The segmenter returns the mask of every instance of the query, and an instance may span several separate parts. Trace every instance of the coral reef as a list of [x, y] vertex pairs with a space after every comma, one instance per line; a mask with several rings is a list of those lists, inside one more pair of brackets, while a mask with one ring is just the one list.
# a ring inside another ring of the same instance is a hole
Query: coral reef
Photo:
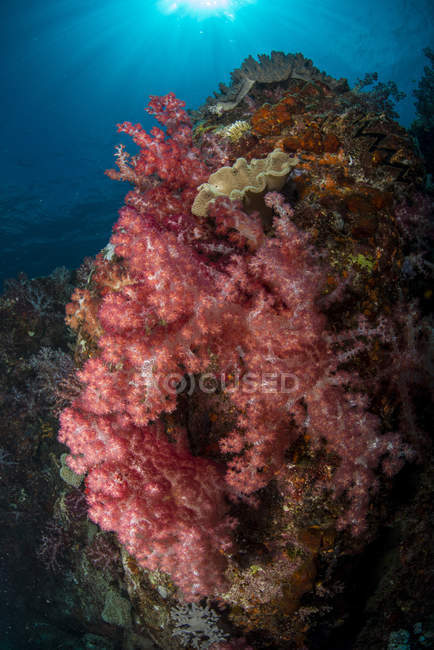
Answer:
[[[147, 111], [161, 123], [148, 133], [138, 124], [118, 125], [139, 147], [133, 157], [120, 145], [109, 177], [132, 184], [107, 247], [74, 274], [58, 273], [47, 279], [10, 281], [2, 299], [1, 396], [9, 414], [0, 456], [1, 471], [15, 487], [3, 515], [17, 520], [24, 539], [32, 538], [25, 526], [35, 527], [31, 558], [41, 579], [41, 603], [56, 593], [51, 619], [70, 631], [67, 639], [32, 630], [32, 643], [80, 648], [185, 648], [277, 650], [386, 647], [404, 639], [418, 647], [431, 637], [430, 508], [433, 485], [429, 428], [432, 417], [432, 327], [428, 315], [432, 305], [432, 199], [425, 191], [425, 169], [408, 133], [391, 118], [390, 86], [362, 92], [372, 74], [351, 91], [344, 80], [332, 80], [300, 55], [274, 53], [257, 61], [250, 57], [232, 77], [233, 85], [190, 116], [176, 96], [152, 97]], [[264, 182], [246, 197], [251, 181], [247, 171], [275, 157], [283, 164], [277, 187]], [[233, 196], [225, 184], [209, 196], [202, 210], [194, 207], [202, 190], [230, 175], [239, 193]], [[61, 410], [59, 441], [69, 447], [67, 463], [55, 435], [57, 411]], [[69, 335], [58, 315], [76, 284], [66, 310]]]
[[[78, 650], [93, 648], [113, 650], [128, 646], [129, 630], [103, 621], [101, 617], [106, 593], [110, 586], [120, 585], [122, 569], [119, 550], [114, 539], [104, 545], [106, 564], [104, 570], [94, 564], [93, 540], [110, 534], [97, 532], [96, 526], [87, 519], [87, 502], [82, 489], [68, 485], [62, 480], [61, 447], [57, 440], [58, 419], [56, 414], [72, 396], [69, 389], [65, 393], [65, 385], [74, 385], [70, 374], [74, 364], [71, 349], [73, 341], [64, 322], [65, 303], [70, 297], [78, 276], [63, 268], [56, 269], [49, 277], [30, 279], [23, 275], [5, 282], [5, 291], [0, 297], [0, 413], [1, 431], [0, 454], [0, 531], [1, 580], [3, 603], [1, 639], [8, 647], [23, 648], [63, 647]], [[145, 633], [140, 647], [156, 648]]]
[[219, 93], [215, 93], [215, 98], [208, 98], [206, 110], [214, 114], [220, 115], [225, 112], [233, 110], [250, 92], [255, 83], [260, 84], [269, 84], [294, 79], [298, 79], [306, 81], [322, 82], [333, 88], [348, 88], [347, 83], [345, 79], [336, 80], [317, 69], [310, 59], [305, 58], [301, 53], [291, 54], [273, 51], [270, 55], [258, 55], [258, 60], [250, 56], [243, 61], [240, 67], [231, 72], [231, 85], [228, 87], [220, 83]]
[[[405, 206], [423, 189], [424, 169], [407, 133], [384, 112], [376, 112], [390, 88], [369, 97], [318, 72], [299, 55], [274, 56], [248, 61], [233, 78], [235, 87], [217, 99], [225, 110], [198, 111], [192, 126], [182, 104], [172, 95], [152, 99], [148, 109], [167, 130], [155, 128], [147, 135], [139, 125], [119, 125], [139, 145], [139, 154], [130, 158], [122, 146], [116, 153], [117, 171], [109, 170], [110, 177], [133, 183], [110, 241], [67, 308], [67, 321], [77, 332], [78, 379], [83, 388], [62, 415], [59, 439], [70, 447], [69, 466], [86, 477], [89, 516], [105, 530], [115, 531], [124, 548], [123, 563], [132, 603], [146, 617], [153, 590], [161, 594], [157, 609], [163, 617], [170, 601], [215, 599], [225, 610], [223, 628], [235, 639], [244, 632], [254, 647], [310, 647], [316, 634], [332, 634], [324, 614], [340, 606], [337, 573], [342, 546], [348, 556], [359, 554], [375, 536], [381, 516], [378, 500], [402, 466], [429, 447], [423, 432], [428, 416], [414, 406], [415, 383], [423, 392], [430, 369], [423, 364], [430, 337], [418, 309], [410, 307], [408, 273], [404, 271], [407, 213]], [[261, 183], [247, 202], [244, 196], [252, 184], [248, 171], [275, 156], [286, 166], [277, 187]], [[162, 645], [169, 644], [167, 633], [156, 632], [160, 624], [147, 620]], [[242, 121], [243, 128], [232, 138], [229, 129]]]

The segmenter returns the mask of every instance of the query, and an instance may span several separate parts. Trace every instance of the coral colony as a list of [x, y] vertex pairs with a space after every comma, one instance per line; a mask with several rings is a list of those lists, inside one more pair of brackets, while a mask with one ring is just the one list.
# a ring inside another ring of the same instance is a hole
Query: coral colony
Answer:
[[[86, 493], [90, 518], [106, 531], [112, 531], [143, 569], [166, 571], [189, 603], [214, 595], [233, 603], [242, 603], [242, 568], [234, 568], [241, 538], [239, 520], [263, 507], [280, 508], [280, 529], [270, 533], [267, 577], [251, 569], [249, 580], [275, 580], [255, 592], [258, 600], [269, 588], [278, 602], [277, 572], [290, 585], [293, 605], [313, 584], [315, 555], [330, 530], [360, 539], [367, 535], [372, 500], [383, 480], [394, 475], [415, 452], [416, 425], [403, 436], [396, 421], [386, 422], [380, 407], [370, 405], [376, 390], [388, 381], [371, 370], [401, 345], [393, 333], [393, 309], [387, 322], [380, 308], [388, 299], [371, 282], [384, 263], [399, 272], [400, 263], [386, 251], [395, 247], [397, 227], [388, 183], [419, 173], [415, 156], [395, 161], [380, 145], [394, 138], [395, 146], [410, 146], [397, 125], [391, 121], [375, 124], [374, 105], [366, 112], [369, 100], [320, 72], [300, 55], [274, 55], [257, 63], [250, 58], [233, 76], [233, 84], [194, 116], [195, 130], [182, 102], [172, 94], [151, 98], [147, 111], [161, 123], [147, 134], [139, 124], [122, 123], [118, 130], [131, 136], [140, 152], [132, 157], [119, 145], [116, 155], [117, 170], [108, 170], [109, 177], [132, 183], [108, 246], [97, 257], [86, 285], [76, 289], [67, 310], [67, 323], [79, 333], [82, 366], [77, 372], [82, 391], [62, 413], [59, 440], [70, 447], [69, 468], [86, 476]], [[349, 131], [362, 139], [372, 131], [377, 146], [364, 158], [363, 146], [352, 148]], [[333, 248], [321, 230], [321, 219], [332, 225], [343, 243]], [[341, 307], [349, 291], [356, 314]], [[412, 349], [405, 357], [410, 365], [416, 354]], [[329, 121], [315, 117], [328, 109]]]

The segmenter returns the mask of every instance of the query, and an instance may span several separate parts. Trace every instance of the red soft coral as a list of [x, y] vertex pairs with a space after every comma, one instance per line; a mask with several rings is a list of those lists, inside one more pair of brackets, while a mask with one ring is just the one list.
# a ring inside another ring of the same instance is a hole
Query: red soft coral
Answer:
[[[397, 459], [401, 451], [397, 437], [380, 435], [378, 418], [368, 413], [365, 399], [347, 392], [348, 374], [339, 370], [339, 359], [326, 332], [326, 319], [317, 305], [323, 272], [310, 248], [308, 237], [291, 222], [292, 210], [279, 194], [266, 195], [266, 205], [276, 213], [266, 233], [259, 215], [246, 215], [241, 206], [223, 198], [210, 207], [210, 220], [197, 223], [190, 212], [197, 186], [207, 178], [208, 171], [192, 141], [190, 123], [181, 103], [171, 94], [151, 100], [149, 109], [167, 128], [146, 133], [139, 125], [123, 124], [119, 129], [130, 134], [141, 149], [138, 157], [117, 159], [120, 171], [110, 175], [135, 182], [136, 188], [128, 195], [110, 241], [111, 260], [99, 258], [94, 279], [97, 295], [89, 311], [99, 349], [78, 374], [84, 390], [61, 416], [60, 440], [70, 446], [69, 464], [76, 472], [88, 472], [87, 489], [90, 517], [106, 530], [112, 530], [145, 568], [166, 570], [191, 600], [224, 588], [225, 551], [231, 550], [231, 520], [225, 498], [248, 495], [267, 485], [284, 465], [287, 448], [306, 430], [314, 448], [324, 443], [340, 458], [332, 483], [326, 486], [340, 496], [346, 489], [351, 507], [341, 521], [358, 531], [363, 527], [370, 491], [375, 485], [375, 470], [386, 453]], [[182, 426], [186, 417], [180, 406], [179, 394], [186, 376], [199, 377], [198, 399], [207, 392], [202, 376], [211, 371], [221, 377], [221, 398], [231, 402], [232, 422], [220, 439], [220, 462], [193, 454]], [[176, 426], [169, 426], [169, 414], [173, 412]]]

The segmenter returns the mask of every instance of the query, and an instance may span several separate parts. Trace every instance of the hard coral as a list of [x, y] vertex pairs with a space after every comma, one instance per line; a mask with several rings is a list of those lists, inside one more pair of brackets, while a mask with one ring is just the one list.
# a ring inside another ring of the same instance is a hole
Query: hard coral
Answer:
[[332, 87], [337, 92], [347, 90], [348, 85], [345, 79], [336, 80], [322, 72], [314, 66], [311, 60], [306, 58], [300, 53], [295, 54], [272, 51], [270, 55], [259, 54], [257, 60], [250, 56], [243, 61], [240, 67], [232, 71], [230, 88], [220, 83], [220, 92], [215, 94], [215, 98], [208, 98], [206, 106], [196, 113], [201, 114], [205, 111], [219, 115], [237, 108], [241, 101], [245, 98], [255, 85], [270, 86], [274, 83], [302, 80], [307, 83], [314, 82], [317, 87], [322, 87], [327, 90]]

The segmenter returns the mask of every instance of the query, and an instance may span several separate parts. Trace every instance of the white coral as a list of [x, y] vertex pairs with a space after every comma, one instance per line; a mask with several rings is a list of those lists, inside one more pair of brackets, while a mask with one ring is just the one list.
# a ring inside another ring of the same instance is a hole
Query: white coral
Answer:
[[235, 142], [237, 141], [250, 130], [250, 122], [243, 120], [238, 120], [224, 127], [218, 132], [230, 139]]
[[201, 650], [205, 650], [215, 643], [223, 642], [229, 637], [217, 626], [218, 614], [207, 606], [203, 607], [195, 603], [187, 603], [189, 604], [179, 605], [171, 611], [171, 619], [175, 626], [172, 635], [177, 637], [183, 647], [189, 647]]

